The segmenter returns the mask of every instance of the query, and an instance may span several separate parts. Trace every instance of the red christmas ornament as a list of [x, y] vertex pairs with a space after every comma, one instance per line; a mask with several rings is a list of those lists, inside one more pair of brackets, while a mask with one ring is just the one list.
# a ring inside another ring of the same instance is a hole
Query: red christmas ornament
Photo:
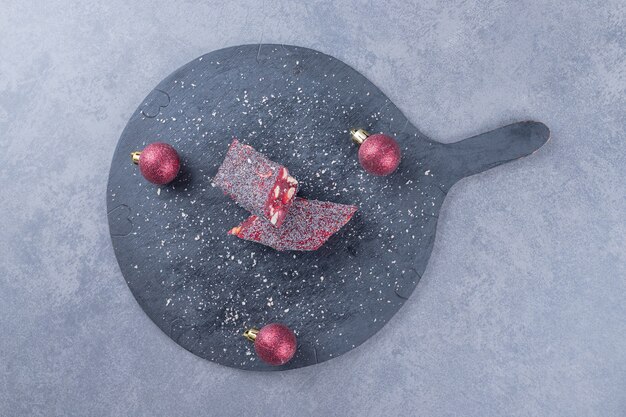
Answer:
[[164, 143], [156, 142], [145, 147], [143, 151], [131, 153], [133, 163], [138, 164], [142, 175], [149, 181], [158, 185], [164, 185], [173, 181], [179, 172], [180, 164], [180, 160], [176, 151], [171, 145]]
[[351, 134], [353, 142], [360, 146], [358, 154], [359, 161], [364, 170], [374, 175], [381, 176], [385, 176], [389, 175], [395, 171], [399, 164], [401, 159], [401, 150], [395, 139], [389, 136], [382, 134], [377, 134], [371, 135], [366, 131], [362, 129], [351, 129]]
[[288, 362], [296, 354], [297, 342], [296, 337], [292, 330], [285, 325], [278, 323], [272, 323], [261, 328], [261, 331], [255, 328], [247, 329], [243, 336], [254, 343], [255, 350], [260, 359], [269, 364], [275, 366], [282, 365]]

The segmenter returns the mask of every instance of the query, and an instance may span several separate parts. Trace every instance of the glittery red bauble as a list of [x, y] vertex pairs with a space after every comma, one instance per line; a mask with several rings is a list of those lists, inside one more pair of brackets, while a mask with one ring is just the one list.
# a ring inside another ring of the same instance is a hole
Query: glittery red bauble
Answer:
[[254, 342], [255, 349], [258, 356], [265, 362], [271, 365], [282, 365], [288, 362], [294, 355], [296, 351], [297, 345], [296, 337], [292, 330], [283, 324], [273, 323], [265, 326], [259, 331]]
[[179, 171], [180, 165], [179, 157], [176, 151], [171, 145], [164, 143], [157, 142], [146, 146], [139, 156], [139, 167], [142, 174], [147, 180], [155, 184], [162, 185], [169, 183], [175, 178]]
[[382, 134], [374, 134], [370, 136], [360, 145], [358, 155], [360, 163], [366, 172], [379, 176], [385, 176], [390, 174], [396, 170], [400, 162], [401, 156], [401, 151], [399, 146], [396, 141], [392, 137]]

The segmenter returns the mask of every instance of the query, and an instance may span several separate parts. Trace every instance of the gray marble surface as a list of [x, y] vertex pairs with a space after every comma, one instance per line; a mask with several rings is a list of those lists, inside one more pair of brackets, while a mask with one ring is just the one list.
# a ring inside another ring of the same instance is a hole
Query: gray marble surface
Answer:
[[[478, 1], [290, 2], [124, 1], [90, 2], [3, 0], [0, 9], [0, 343], [0, 415], [71, 416], [243, 415], [276, 416], [622, 416], [626, 414], [626, 142], [626, 6], [623, 1]], [[551, 126], [552, 140], [535, 155], [459, 182], [443, 204], [434, 250], [425, 274], [410, 300], [377, 336], [339, 358], [312, 367], [272, 374], [238, 371], [205, 361], [180, 348], [158, 329], [136, 304], [118, 269], [108, 235], [105, 204], [107, 170], [118, 138], [129, 116], [153, 86], [174, 69], [205, 52], [232, 45], [258, 42], [287, 43], [316, 48], [355, 67], [382, 89], [419, 129], [437, 141], [450, 142], [520, 119], [538, 119]]]

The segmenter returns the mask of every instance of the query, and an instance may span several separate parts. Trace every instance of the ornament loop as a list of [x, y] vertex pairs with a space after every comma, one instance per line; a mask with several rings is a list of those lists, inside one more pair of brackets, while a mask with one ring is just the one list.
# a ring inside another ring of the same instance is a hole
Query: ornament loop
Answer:
[[251, 329], [247, 329], [243, 334], [244, 337], [250, 341], [254, 342], [256, 339], [257, 335], [259, 332], [259, 330], [255, 328], [249, 328]]
[[139, 164], [139, 161], [141, 152], [137, 151], [133, 152], [132, 151], [131, 156], [132, 162], [137, 165]]
[[352, 140], [355, 144], [360, 145], [366, 140], [369, 135], [370, 137], [370, 133], [363, 129], [359, 129], [354, 128], [350, 129], [350, 133]]

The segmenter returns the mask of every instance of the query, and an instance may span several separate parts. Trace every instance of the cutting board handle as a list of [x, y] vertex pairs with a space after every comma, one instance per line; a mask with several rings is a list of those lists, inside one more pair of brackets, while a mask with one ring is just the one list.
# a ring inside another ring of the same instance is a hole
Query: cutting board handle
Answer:
[[550, 130], [544, 123], [532, 121], [525, 121], [512, 124], [453, 143], [446, 146], [454, 161], [453, 165], [457, 179], [473, 175], [502, 164], [532, 154], [548, 141], [550, 137]]

